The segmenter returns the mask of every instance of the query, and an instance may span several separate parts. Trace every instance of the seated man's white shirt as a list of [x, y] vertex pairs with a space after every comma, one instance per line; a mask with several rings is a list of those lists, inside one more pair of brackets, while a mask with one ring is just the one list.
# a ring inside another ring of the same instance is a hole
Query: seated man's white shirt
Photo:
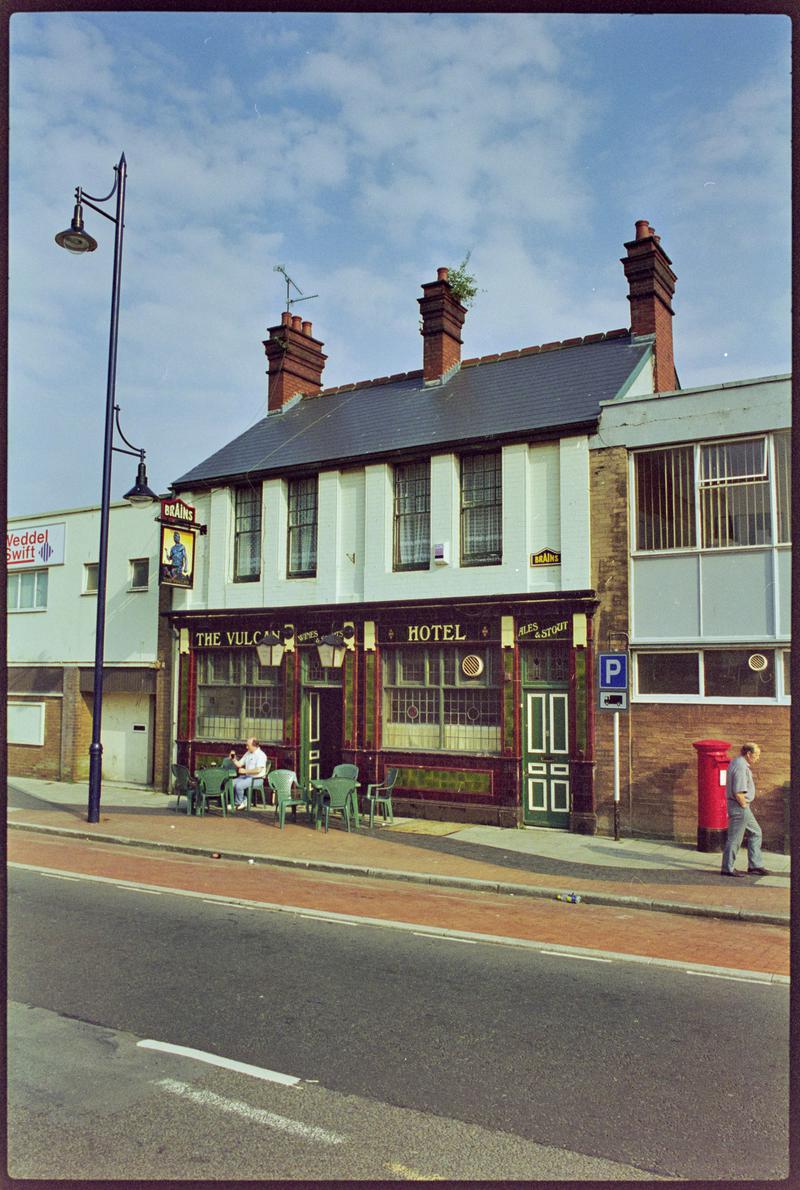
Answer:
[[260, 770], [262, 773], [266, 769], [267, 757], [259, 747], [252, 752], [246, 752], [243, 757], [241, 762], [246, 774], [251, 774]]

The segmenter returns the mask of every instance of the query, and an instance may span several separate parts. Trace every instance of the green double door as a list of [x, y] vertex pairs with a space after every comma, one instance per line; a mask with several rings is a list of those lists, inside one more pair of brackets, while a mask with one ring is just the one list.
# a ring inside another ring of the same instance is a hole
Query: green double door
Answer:
[[569, 829], [570, 799], [570, 781], [569, 698], [567, 684], [556, 686], [530, 688], [523, 691], [523, 722], [524, 740], [523, 763], [523, 822], [529, 825]]

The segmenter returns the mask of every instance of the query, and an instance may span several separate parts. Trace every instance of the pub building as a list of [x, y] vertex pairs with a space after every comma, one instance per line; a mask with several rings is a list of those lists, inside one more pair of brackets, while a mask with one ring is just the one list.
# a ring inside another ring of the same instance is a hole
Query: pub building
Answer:
[[195, 544], [193, 587], [172, 591], [176, 759], [195, 769], [255, 736], [274, 766], [294, 769], [302, 780], [327, 775], [339, 761], [357, 764], [362, 788], [398, 768], [393, 802], [397, 814], [509, 826], [532, 824], [592, 833], [597, 829], [593, 646], [603, 592], [592, 550], [592, 519], [604, 514], [591, 500], [590, 436], [597, 432], [601, 403], [653, 391], [659, 335], [642, 326], [461, 360], [461, 333], [466, 314], [441, 268], [420, 299], [423, 369], [323, 390], [321, 381], [325, 358], [309, 323], [286, 312], [264, 344], [269, 364], [268, 410], [264, 419], [172, 483], [174, 492], [209, 529]]

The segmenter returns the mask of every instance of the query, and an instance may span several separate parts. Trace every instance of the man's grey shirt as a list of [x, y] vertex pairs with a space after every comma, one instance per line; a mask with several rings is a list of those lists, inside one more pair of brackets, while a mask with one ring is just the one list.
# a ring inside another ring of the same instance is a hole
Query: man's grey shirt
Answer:
[[727, 771], [726, 795], [729, 805], [739, 806], [734, 794], [745, 793], [748, 804], [752, 802], [755, 796], [755, 785], [751, 769], [743, 755], [739, 755], [732, 760]]

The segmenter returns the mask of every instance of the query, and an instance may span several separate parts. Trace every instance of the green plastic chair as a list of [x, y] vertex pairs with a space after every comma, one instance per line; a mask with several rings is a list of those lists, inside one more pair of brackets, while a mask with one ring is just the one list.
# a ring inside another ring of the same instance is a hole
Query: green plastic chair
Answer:
[[188, 767], [178, 764], [173, 764], [171, 768], [174, 780], [173, 791], [176, 795], [175, 812], [179, 810], [179, 803], [182, 796], [186, 798], [186, 807], [185, 812], [188, 816], [192, 811], [197, 787], [197, 779], [192, 776]]
[[334, 767], [332, 775], [335, 778], [343, 777], [348, 779], [353, 782], [357, 782], [359, 774], [358, 766], [351, 764], [339, 764]]
[[297, 777], [293, 771], [279, 769], [268, 773], [267, 778], [269, 786], [275, 796], [275, 819], [280, 829], [284, 829], [286, 808], [290, 807], [295, 816], [297, 806], [302, 806], [309, 810], [306, 801], [302, 796], [297, 798], [292, 797], [292, 791], [297, 785]]
[[351, 798], [356, 786], [352, 779], [340, 776], [334, 776], [323, 782], [318, 783], [317, 787], [321, 796], [321, 810], [325, 831], [328, 832], [330, 812], [339, 813], [344, 817], [347, 831], [350, 832], [350, 812]]
[[199, 784], [195, 798], [196, 810], [199, 815], [203, 815], [208, 804], [215, 800], [219, 801], [223, 815], [227, 815], [232, 794], [232, 775], [225, 769], [220, 767], [201, 770], [199, 774]]
[[399, 771], [396, 767], [387, 770], [384, 782], [380, 784], [372, 784], [368, 786], [366, 795], [369, 807], [369, 827], [373, 827], [376, 808], [380, 807], [384, 821], [394, 822], [392, 802], [392, 791], [396, 783]]

